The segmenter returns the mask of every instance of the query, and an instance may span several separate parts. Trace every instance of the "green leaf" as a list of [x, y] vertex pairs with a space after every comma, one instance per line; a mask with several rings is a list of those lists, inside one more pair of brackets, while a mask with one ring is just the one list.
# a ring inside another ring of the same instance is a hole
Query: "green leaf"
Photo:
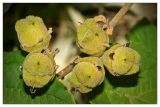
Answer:
[[98, 87], [88, 94], [89, 96], [89, 102], [92, 103], [96, 104], [100, 103], [104, 103], [121, 104], [119, 103], [126, 104], [144, 104], [148, 103], [153, 104], [157, 103], [157, 30], [155, 26], [150, 23], [146, 20], [142, 20], [135, 26], [127, 36], [128, 39], [131, 43], [131, 47], [140, 53], [141, 57], [140, 72], [137, 74], [129, 76], [117, 77], [115, 77], [106, 72], [106, 78], [103, 84]]
[[15, 51], [11, 52], [4, 52], [4, 61], [3, 65], [4, 71], [3, 75], [4, 77], [4, 81], [3, 90], [4, 88], [3, 100], [5, 104], [44, 104], [62, 104], [75, 103], [73, 97], [69, 91], [62, 85], [56, 77], [53, 81], [41, 89], [37, 90], [38, 91], [34, 94], [30, 94], [29, 89], [24, 83], [22, 78], [20, 75], [19, 67], [22, 63], [24, 59], [24, 57], [20, 51]]

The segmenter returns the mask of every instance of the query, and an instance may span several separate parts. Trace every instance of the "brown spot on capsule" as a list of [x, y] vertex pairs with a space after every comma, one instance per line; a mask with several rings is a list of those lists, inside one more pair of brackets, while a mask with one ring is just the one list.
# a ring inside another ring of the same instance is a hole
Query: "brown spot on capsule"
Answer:
[[91, 76], [88, 76], [88, 78], [91, 78]]
[[95, 33], [95, 36], [99, 36], [98, 33]]
[[97, 70], [100, 71], [102, 70], [102, 67], [100, 66], [95, 66], [99, 69]]
[[38, 60], [37, 65], [40, 65], [40, 62]]
[[113, 57], [115, 53], [110, 53], [109, 55], [110, 59], [114, 60], [113, 59]]
[[33, 27], [35, 24], [35, 22], [32, 22]]
[[45, 51], [45, 49], [42, 49], [41, 53], [44, 53]]

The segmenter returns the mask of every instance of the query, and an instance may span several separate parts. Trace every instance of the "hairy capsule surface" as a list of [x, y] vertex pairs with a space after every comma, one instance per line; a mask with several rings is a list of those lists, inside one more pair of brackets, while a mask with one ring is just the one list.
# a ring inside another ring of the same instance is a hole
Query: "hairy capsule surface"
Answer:
[[78, 90], [82, 93], [87, 93], [91, 91], [92, 91], [93, 88], [99, 85], [103, 82], [105, 74], [105, 72], [102, 62], [101, 64], [101, 60], [97, 57], [86, 57], [84, 58], [79, 58], [76, 63], [77, 63], [73, 69], [72, 72], [70, 79], [70, 82], [71, 86]]
[[97, 23], [96, 22], [93, 18], [89, 18], [91, 19], [88, 19], [82, 24], [78, 27], [77, 32], [77, 44], [81, 51], [89, 55], [99, 56], [104, 52], [107, 47], [109, 47], [109, 38], [105, 31], [103, 29], [101, 25]]
[[34, 16], [27, 16], [26, 18], [18, 20], [16, 23], [15, 27], [21, 47], [24, 51], [31, 52], [40, 52], [42, 50], [47, 48], [50, 40], [51, 39], [51, 35], [49, 34], [52, 33], [48, 31], [43, 21], [40, 17]]
[[132, 49], [128, 47], [123, 46], [119, 44], [117, 44], [115, 45], [108, 50], [104, 52], [103, 57], [102, 55], [102, 59], [103, 63], [110, 73], [115, 76], [128, 75], [134, 74], [138, 72], [139, 70], [140, 61], [140, 57], [139, 53]]
[[52, 56], [46, 51], [43, 53], [29, 53], [25, 59], [22, 66], [22, 76], [24, 81], [27, 86], [34, 88], [42, 88], [44, 86], [50, 81], [54, 78], [56, 69], [57, 69], [57, 66], [54, 60], [53, 56]]

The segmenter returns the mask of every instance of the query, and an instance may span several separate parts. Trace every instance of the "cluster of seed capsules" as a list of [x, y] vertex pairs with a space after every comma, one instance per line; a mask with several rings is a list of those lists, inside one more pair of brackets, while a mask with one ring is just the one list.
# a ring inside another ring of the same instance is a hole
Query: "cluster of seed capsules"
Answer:
[[[77, 63], [73, 69], [71, 74], [70, 81], [71, 86], [78, 90], [82, 93], [87, 93], [91, 91], [95, 87], [99, 85], [104, 81], [105, 76], [105, 72], [104, 65], [108, 71], [114, 76], [131, 75], [136, 73], [139, 71], [140, 55], [134, 50], [130, 48], [123, 45], [117, 44], [111, 47], [109, 45], [109, 37], [106, 31], [103, 27], [103, 23], [98, 22], [102, 19], [106, 20], [104, 19], [106, 18], [102, 16], [98, 16], [94, 18], [90, 18], [86, 20], [78, 27], [77, 32], [77, 44], [80, 50], [81, 51], [89, 55], [89, 57], [79, 58], [76, 63]], [[100, 19], [97, 20], [95, 19], [99, 17]]]
[[[77, 45], [82, 52], [88, 54], [90, 57], [85, 57], [79, 58], [74, 62], [75, 64], [72, 70], [69, 78], [69, 82], [72, 88], [74, 88], [82, 93], [87, 93], [91, 91], [95, 87], [99, 85], [104, 81], [105, 75], [104, 65], [107, 69], [113, 76], [130, 75], [137, 73], [139, 71], [140, 55], [134, 50], [128, 47], [122, 46], [124, 45], [117, 44], [111, 47], [109, 45], [109, 39], [108, 35], [103, 28], [103, 24], [96, 21], [95, 18], [89, 18], [80, 25], [77, 30]], [[33, 16], [27, 16], [26, 18], [18, 21], [17, 22], [15, 27], [21, 47], [25, 51], [29, 52], [23, 63], [22, 68], [22, 74], [25, 84], [33, 89], [36, 88], [41, 88], [46, 85], [49, 81], [53, 80], [57, 66], [54, 60], [54, 57], [57, 51], [51, 52], [47, 49], [49, 42], [51, 38], [51, 31], [47, 29], [43, 22], [41, 18]]]
[[18, 20], [16, 23], [15, 27], [18, 37], [18, 41], [19, 39], [21, 49], [29, 53], [26, 57], [22, 65], [22, 76], [24, 81], [26, 85], [30, 87], [31, 94], [32, 93], [34, 93], [36, 88], [41, 88], [50, 82], [55, 76], [55, 72], [58, 66], [56, 64], [54, 58], [58, 51], [57, 48], [55, 51], [51, 52], [48, 48], [49, 43], [51, 38], [51, 34], [52, 32], [50, 28], [48, 31], [43, 21], [40, 17], [32, 16], [27, 16], [26, 18]]

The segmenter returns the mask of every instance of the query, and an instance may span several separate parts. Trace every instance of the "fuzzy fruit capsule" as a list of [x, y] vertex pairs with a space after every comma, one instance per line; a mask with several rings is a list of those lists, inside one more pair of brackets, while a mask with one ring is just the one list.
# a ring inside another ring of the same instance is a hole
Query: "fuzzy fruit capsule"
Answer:
[[128, 47], [123, 46], [119, 44], [117, 44], [115, 45], [108, 50], [104, 52], [103, 57], [102, 55], [102, 59], [103, 63], [110, 73], [115, 76], [125, 75], [129, 75], [137, 73], [139, 70], [140, 61], [140, 57], [139, 53], [132, 49]]
[[89, 55], [99, 56], [105, 51], [106, 47], [110, 46], [109, 45], [109, 38], [105, 31], [103, 29], [101, 25], [97, 23], [96, 22], [93, 18], [89, 18], [91, 19], [88, 19], [82, 24], [78, 27], [77, 32], [77, 44], [81, 51]]
[[24, 81], [27, 86], [34, 88], [42, 88], [44, 86], [50, 81], [54, 78], [57, 65], [56, 64], [54, 60], [53, 56], [52, 56], [46, 51], [43, 53], [29, 53], [25, 59], [22, 66], [23, 70], [22, 68], [22, 74], [23, 72], [22, 76]]
[[51, 38], [51, 37], [50, 33], [47, 29], [43, 21], [40, 17], [34, 16], [27, 16], [26, 18], [18, 20], [16, 23], [15, 27], [21, 47], [24, 51], [31, 52], [39, 52], [44, 49], [48, 47], [49, 42]]
[[101, 64], [101, 60], [97, 57], [86, 57], [84, 58], [79, 58], [76, 63], [77, 63], [73, 69], [72, 72], [70, 79], [70, 82], [71, 86], [78, 90], [82, 93], [87, 93], [91, 91], [92, 91], [93, 88], [99, 85], [103, 82], [105, 74], [104, 68], [102, 62]]

